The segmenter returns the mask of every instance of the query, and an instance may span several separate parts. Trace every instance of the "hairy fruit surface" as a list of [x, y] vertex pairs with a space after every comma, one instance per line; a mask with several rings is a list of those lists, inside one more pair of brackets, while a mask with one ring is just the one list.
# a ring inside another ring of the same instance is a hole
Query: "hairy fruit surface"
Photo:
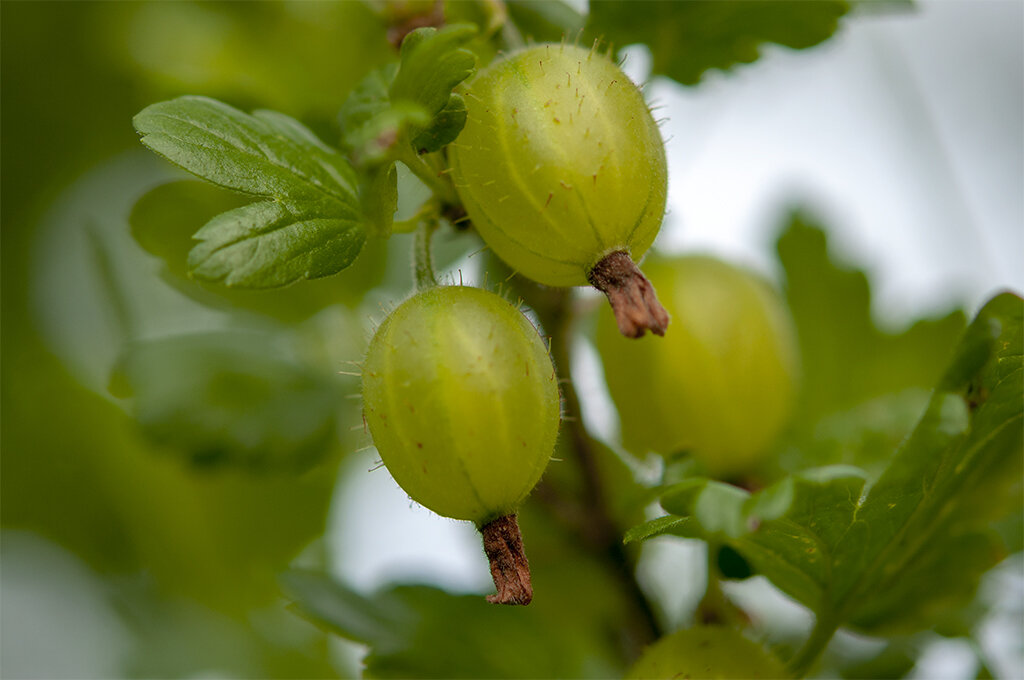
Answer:
[[622, 419], [623, 442], [628, 449], [638, 452], [654, 451], [667, 456], [686, 451], [701, 461], [711, 473], [722, 476], [742, 473], [758, 462], [789, 419], [796, 387], [798, 360], [793, 323], [782, 301], [767, 284], [746, 271], [709, 257], [692, 256], [679, 258], [651, 258], [646, 267], [674, 319], [673, 333], [657, 344], [627, 342], [618, 335], [611, 315], [603, 312], [598, 322], [597, 345], [603, 360], [608, 386]]
[[479, 526], [514, 512], [539, 480], [553, 449], [559, 421], [559, 397], [553, 367], [543, 342], [529, 320], [511, 304], [493, 293], [470, 287], [431, 287], [405, 301], [384, 321], [371, 341], [363, 370], [364, 415], [378, 452], [394, 478], [415, 501], [443, 516], [472, 521]]
[[[508, 264], [531, 279], [547, 285], [566, 286], [593, 284], [608, 293], [601, 285], [634, 287], [638, 270], [621, 277], [616, 266], [605, 276], [598, 265], [611, 254], [624, 254], [626, 260], [638, 261], [653, 243], [662, 222], [667, 194], [667, 167], [662, 138], [639, 90], [613, 62], [597, 52], [569, 45], [546, 44], [518, 51], [481, 70], [466, 88], [467, 124], [448, 152], [455, 184], [471, 220], [486, 242]], [[654, 312], [640, 315], [637, 329], [627, 321], [623, 334], [639, 336], [646, 328], [663, 334], [668, 319]], [[623, 303], [647, 305], [643, 293], [619, 296]]]

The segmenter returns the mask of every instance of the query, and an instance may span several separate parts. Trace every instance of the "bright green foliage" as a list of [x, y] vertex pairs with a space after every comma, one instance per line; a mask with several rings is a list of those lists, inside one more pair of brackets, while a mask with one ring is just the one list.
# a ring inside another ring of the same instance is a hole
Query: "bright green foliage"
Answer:
[[514, 512], [538, 481], [552, 453], [559, 420], [559, 400], [554, 371], [541, 338], [525, 316], [501, 297], [480, 289], [453, 286], [429, 288], [404, 302], [384, 321], [371, 342], [363, 368], [364, 414], [377, 449], [393, 477], [414, 500], [443, 516], [483, 523]]
[[296, 120], [275, 112], [258, 111], [250, 116], [218, 101], [202, 97], [188, 96], [148, 106], [133, 121], [146, 146], [188, 171], [221, 186], [266, 198], [216, 216], [194, 235], [200, 242], [189, 254], [189, 268], [196, 277], [233, 286], [267, 288], [338, 273], [356, 258], [365, 240], [357, 194], [357, 177], [343, 156], [322, 143]]
[[327, 377], [285, 360], [265, 337], [235, 333], [170, 337], [131, 345], [123, 356], [115, 383], [124, 383], [132, 397], [135, 416], [145, 435], [156, 445], [170, 449], [199, 466], [237, 465], [254, 469], [300, 469], [321, 458], [330, 449], [335, 432], [335, 415], [339, 389]]
[[690, 0], [686, 2], [664, 2], [657, 0], [618, 0], [592, 3], [587, 25], [588, 33], [619, 46], [643, 42], [650, 48], [653, 59], [653, 73], [666, 75], [685, 85], [696, 85], [708, 69], [730, 70], [736, 64], [757, 61], [762, 43], [776, 43], [796, 49], [811, 47], [829, 38], [837, 30], [838, 20], [849, 8], [848, 2], [831, 0], [808, 2], [801, 0], [734, 0], [727, 2], [712, 0]]
[[972, 596], [979, 576], [1005, 554], [997, 536], [988, 528], [991, 522], [1019, 508], [1021, 467], [1024, 370], [1021, 344], [1024, 307], [1020, 298], [1006, 293], [989, 302], [970, 326], [918, 426], [868, 493], [862, 496], [865, 475], [841, 468], [805, 472], [752, 496], [745, 491], [702, 480], [687, 480], [663, 494], [662, 506], [687, 522], [662, 519], [633, 533], [638, 539], [670, 531], [725, 539], [776, 585], [817, 613], [821, 627], [849, 624], [874, 632], [917, 630], [931, 625]]
[[782, 664], [757, 644], [746, 638], [735, 629], [715, 626], [701, 626], [675, 632], [662, 638], [648, 649], [626, 676], [630, 680], [663, 680], [679, 678], [725, 679], [749, 680], [786, 677]]
[[692, 256], [680, 258], [651, 258], [645, 264], [645, 271], [673, 320], [672, 331], [660, 342], [638, 343], [622, 336], [609, 309], [603, 309], [598, 321], [597, 344], [603, 359], [606, 379], [621, 418], [623, 441], [628, 449], [641, 455], [651, 450], [666, 456], [686, 451], [694, 456], [715, 476], [747, 472], [768, 450], [790, 415], [797, 385], [798, 359], [792, 322], [780, 298], [767, 284], [748, 272], [710, 257]]
[[473, 224], [487, 243], [511, 266], [533, 280], [550, 285], [586, 285], [589, 270], [607, 253], [622, 249], [638, 261], [652, 243], [660, 227], [666, 199], [667, 173], [663, 142], [639, 90], [615, 64], [597, 52], [569, 45], [547, 44], [518, 51], [480, 71], [466, 87], [469, 121], [449, 153], [455, 184]]

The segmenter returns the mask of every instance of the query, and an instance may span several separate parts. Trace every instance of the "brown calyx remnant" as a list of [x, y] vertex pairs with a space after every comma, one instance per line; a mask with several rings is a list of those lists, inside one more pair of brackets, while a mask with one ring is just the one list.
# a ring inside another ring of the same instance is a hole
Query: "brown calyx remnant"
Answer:
[[490, 563], [490, 571], [498, 593], [487, 597], [488, 602], [499, 604], [524, 605], [531, 603], [533, 594], [529, 566], [525, 553], [516, 515], [510, 514], [494, 520], [480, 528], [483, 539], [483, 546]]
[[658, 301], [653, 287], [625, 251], [616, 251], [607, 255], [592, 268], [588, 275], [588, 281], [607, 296], [615, 315], [619, 330], [625, 337], [640, 338], [648, 330], [660, 336], [664, 336], [669, 320], [669, 314]]

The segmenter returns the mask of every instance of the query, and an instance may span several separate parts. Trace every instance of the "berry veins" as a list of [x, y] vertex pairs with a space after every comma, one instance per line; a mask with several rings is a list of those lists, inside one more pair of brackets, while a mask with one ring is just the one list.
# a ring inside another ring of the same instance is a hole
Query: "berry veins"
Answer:
[[669, 318], [635, 264], [652, 244], [660, 228], [667, 196], [667, 168], [662, 137], [638, 89], [612, 61], [597, 52], [568, 45], [539, 45], [513, 53], [480, 71], [467, 87], [467, 125], [448, 150], [455, 184], [472, 222], [490, 247], [511, 266], [535, 281], [552, 286], [594, 285], [608, 295], [623, 335], [641, 337], [647, 329], [663, 335]]
[[555, 375], [546, 348], [528, 318], [501, 297], [473, 287], [432, 287], [403, 302], [381, 325], [370, 344], [363, 371], [364, 415], [378, 453], [396, 481], [415, 501], [441, 515], [474, 522], [482, 532], [498, 593], [490, 601], [526, 605], [532, 597], [528, 568], [514, 514], [539, 480], [553, 451], [559, 420], [560, 405]]

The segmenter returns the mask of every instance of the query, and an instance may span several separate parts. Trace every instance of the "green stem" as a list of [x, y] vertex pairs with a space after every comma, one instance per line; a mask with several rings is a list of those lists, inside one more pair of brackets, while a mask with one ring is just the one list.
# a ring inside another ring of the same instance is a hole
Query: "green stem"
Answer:
[[420, 292], [437, 285], [433, 264], [431, 250], [431, 241], [433, 234], [438, 227], [437, 219], [426, 219], [415, 235], [413, 249], [413, 270], [415, 289]]
[[398, 151], [396, 160], [401, 161], [414, 175], [428, 186], [441, 201], [447, 204], [458, 204], [459, 200], [451, 183], [434, 169], [416, 152], [408, 141], [400, 140], [396, 146]]
[[697, 608], [697, 617], [700, 623], [708, 625], [719, 624], [731, 625], [741, 618], [740, 611], [729, 601], [721, 587], [720, 573], [717, 562], [717, 555], [719, 546], [716, 542], [710, 541], [706, 543], [707, 555], [707, 582], [705, 594]]
[[804, 645], [788, 663], [788, 667], [793, 677], [798, 678], [804, 677], [827, 646], [836, 632], [838, 625], [833, 619], [819, 616], [809, 638]]

